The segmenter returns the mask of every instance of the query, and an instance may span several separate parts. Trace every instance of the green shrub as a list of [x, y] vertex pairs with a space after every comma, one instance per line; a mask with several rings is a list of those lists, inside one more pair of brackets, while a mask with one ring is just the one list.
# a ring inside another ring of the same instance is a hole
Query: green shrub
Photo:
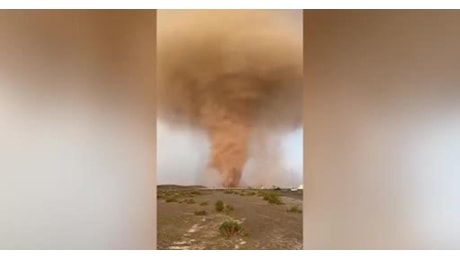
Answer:
[[190, 194], [197, 195], [202, 195], [200, 191], [191, 191]]
[[217, 212], [219, 212], [223, 211], [224, 207], [224, 205], [223, 201], [219, 200], [215, 203], [215, 208]]
[[271, 204], [274, 204], [279, 205], [284, 204], [277, 193], [271, 192], [267, 192], [263, 195], [263, 199], [267, 201]]
[[219, 228], [219, 232], [224, 236], [228, 238], [238, 235], [245, 235], [243, 226], [241, 224], [234, 220], [227, 220], [221, 224]]

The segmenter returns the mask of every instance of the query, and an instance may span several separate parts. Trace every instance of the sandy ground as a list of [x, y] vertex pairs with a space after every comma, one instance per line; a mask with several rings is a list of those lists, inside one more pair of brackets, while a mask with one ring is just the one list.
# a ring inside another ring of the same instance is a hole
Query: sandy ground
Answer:
[[[182, 189], [169, 189], [159, 187], [158, 192], [158, 202], [157, 249], [293, 249], [302, 249], [302, 214], [286, 211], [293, 206], [302, 207], [302, 191], [276, 191], [284, 204], [280, 205], [271, 204], [256, 194], [251, 196], [259, 190], [244, 191], [245, 196], [241, 196], [242, 191], [236, 191], [232, 194], [226, 194], [224, 190]], [[228, 219], [236, 220], [241, 222], [246, 234], [240, 235], [228, 238], [219, 233], [219, 226]], [[234, 210], [224, 213], [215, 211], [215, 204], [217, 200], [221, 200], [226, 204], [233, 206]], [[195, 215], [195, 211], [205, 210], [207, 214], [203, 216]], [[178, 202], [166, 202], [166, 198], [176, 197]], [[193, 203], [183, 201], [193, 199]], [[203, 202], [207, 202], [207, 205], [199, 205]]]

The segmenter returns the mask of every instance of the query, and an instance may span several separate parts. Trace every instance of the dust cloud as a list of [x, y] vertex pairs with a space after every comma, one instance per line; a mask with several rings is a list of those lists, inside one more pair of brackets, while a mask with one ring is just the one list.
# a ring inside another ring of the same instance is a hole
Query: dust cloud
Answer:
[[[281, 141], [282, 135], [298, 129], [302, 123], [301, 115], [302, 107], [302, 52], [301, 11], [213, 10], [183, 10], [165, 11], [158, 12], [158, 84], [157, 88], [159, 120], [177, 129], [194, 129], [205, 135], [209, 145], [208, 165], [204, 172], [218, 172], [221, 176], [220, 183], [225, 187], [241, 186], [242, 172], [256, 170], [266, 172], [262, 165], [273, 162], [272, 170], [281, 169]], [[245, 170], [249, 159], [253, 162], [252, 170]], [[271, 174], [259, 177], [267, 179]], [[204, 177], [214, 175], [204, 173]], [[167, 149], [159, 146], [158, 150]]]

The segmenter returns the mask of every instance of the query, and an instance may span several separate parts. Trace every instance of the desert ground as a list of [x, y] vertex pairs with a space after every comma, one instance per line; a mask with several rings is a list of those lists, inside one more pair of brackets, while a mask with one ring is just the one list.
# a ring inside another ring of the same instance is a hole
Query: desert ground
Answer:
[[206, 250], [231, 249], [302, 249], [302, 190], [295, 191], [287, 190], [259, 189], [209, 189], [198, 186], [158, 186], [157, 193], [157, 249], [163, 250], [198, 249]]

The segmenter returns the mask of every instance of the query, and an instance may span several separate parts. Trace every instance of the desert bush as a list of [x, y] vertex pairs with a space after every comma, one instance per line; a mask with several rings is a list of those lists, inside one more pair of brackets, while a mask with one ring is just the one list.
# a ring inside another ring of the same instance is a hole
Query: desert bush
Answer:
[[287, 212], [296, 213], [302, 213], [302, 210], [297, 206], [292, 206], [291, 208], [287, 209]]
[[228, 238], [238, 235], [244, 235], [244, 229], [242, 225], [238, 222], [234, 220], [227, 220], [221, 224], [219, 228], [219, 232], [224, 236]]
[[267, 201], [271, 204], [274, 204], [279, 205], [283, 204], [283, 203], [278, 194], [273, 192], [267, 192], [263, 195], [263, 199]]
[[206, 211], [205, 210], [201, 210], [199, 211], [195, 211], [194, 214], [197, 215], [207, 215]]
[[204, 206], [208, 205], [208, 202], [204, 202], [200, 203], [200, 206]]
[[201, 195], [203, 194], [199, 191], [191, 191], [190, 194], [197, 195]]
[[223, 211], [224, 207], [224, 205], [223, 201], [219, 200], [215, 203], [215, 208], [217, 212], [219, 212]]
[[226, 190], [225, 189], [224, 194], [233, 194], [234, 192], [230, 190]]

